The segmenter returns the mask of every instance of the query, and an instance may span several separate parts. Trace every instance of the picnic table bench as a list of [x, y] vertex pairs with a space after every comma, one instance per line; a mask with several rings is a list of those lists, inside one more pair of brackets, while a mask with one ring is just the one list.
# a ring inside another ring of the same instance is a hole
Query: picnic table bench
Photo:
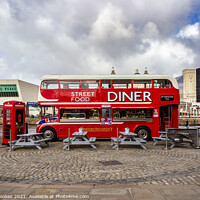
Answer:
[[95, 149], [96, 149], [95, 143], [96, 141], [96, 137], [90, 137], [90, 139], [87, 135], [87, 132], [79, 131], [80, 132], [75, 132], [72, 134], [74, 137], [67, 138], [63, 140], [64, 147], [63, 148], [63, 149], [67, 149], [68, 147], [68, 145], [89, 145]]
[[164, 131], [159, 131], [159, 135], [160, 133], [159, 137], [152, 137], [153, 141], [155, 141], [153, 145], [154, 146], [160, 141], [164, 141], [168, 140], [170, 143], [170, 139], [166, 137], [166, 133], [168, 132]]
[[40, 143], [45, 142], [46, 145], [49, 146], [49, 143], [48, 142], [52, 139], [47, 138], [43, 138], [43, 133], [29, 133], [27, 134], [22, 134], [16, 135], [20, 138], [19, 139], [11, 141], [11, 150], [15, 150], [13, 149], [17, 146], [25, 147], [23, 146], [34, 146], [40, 150], [42, 150], [41, 145], [40, 147]]
[[144, 149], [148, 149], [143, 145], [146, 144], [146, 141], [138, 137], [137, 134], [127, 131], [123, 132], [119, 132], [120, 134], [120, 135], [117, 140], [117, 137], [112, 137], [111, 140], [112, 141], [111, 145], [112, 145], [114, 149], [117, 149], [118, 144], [121, 145], [135, 145], [140, 146]]

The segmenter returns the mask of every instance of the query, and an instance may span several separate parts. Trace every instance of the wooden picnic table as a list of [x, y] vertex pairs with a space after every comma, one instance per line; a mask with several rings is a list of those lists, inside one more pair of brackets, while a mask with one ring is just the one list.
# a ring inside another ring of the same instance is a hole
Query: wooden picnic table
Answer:
[[[63, 141], [64, 146], [63, 149], [67, 149], [68, 147], [68, 143], [71, 147], [71, 145], [89, 145], [93, 147], [95, 150], [96, 148], [95, 144], [96, 140], [96, 137], [90, 137], [90, 139], [87, 135], [87, 132], [82, 132], [78, 131], [80, 132], [75, 132], [72, 134], [74, 137], [67, 138], [64, 140]], [[70, 143], [69, 141], [70, 139]]]
[[16, 135], [20, 138], [19, 139], [12, 141], [11, 142], [11, 149], [12, 151], [15, 147], [16, 146], [23, 146], [21, 147], [28, 146], [34, 146], [40, 150], [42, 150], [42, 149], [40, 145], [41, 142], [45, 142], [46, 145], [49, 146], [49, 143], [48, 142], [52, 139], [45, 138], [43, 137], [43, 133], [29, 133], [27, 134], [22, 134]]
[[[138, 137], [138, 135], [134, 133], [130, 132], [119, 132], [120, 134], [119, 138], [118, 136], [118, 141], [117, 141], [117, 137], [113, 137], [111, 138], [112, 144], [114, 149], [118, 149], [117, 148], [118, 144], [119, 144], [120, 145], [135, 145], [140, 146], [144, 149], [148, 149], [143, 145], [146, 144], [146, 141]], [[117, 142], [119, 143], [117, 144]]]

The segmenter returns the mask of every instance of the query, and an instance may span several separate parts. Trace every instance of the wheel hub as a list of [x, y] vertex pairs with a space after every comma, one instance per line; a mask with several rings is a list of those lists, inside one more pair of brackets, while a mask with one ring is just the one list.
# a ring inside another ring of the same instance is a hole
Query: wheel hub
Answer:
[[44, 137], [47, 138], [52, 138], [53, 136], [53, 132], [50, 130], [46, 130], [44, 133]]
[[142, 129], [138, 131], [138, 136], [143, 139], [146, 139], [148, 135], [148, 132], [144, 129]]

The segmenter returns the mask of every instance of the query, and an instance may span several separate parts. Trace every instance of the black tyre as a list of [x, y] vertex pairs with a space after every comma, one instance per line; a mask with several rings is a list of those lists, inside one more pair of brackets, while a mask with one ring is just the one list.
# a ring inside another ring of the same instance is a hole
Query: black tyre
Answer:
[[57, 135], [55, 129], [54, 129], [50, 127], [45, 127], [47, 128], [42, 129], [41, 133], [42, 131], [44, 135], [44, 139], [45, 138], [51, 139], [52, 143], [54, 141], [56, 141], [57, 137]]
[[147, 140], [145, 141], [150, 141], [151, 139], [151, 132], [149, 128], [145, 126], [141, 126], [137, 128], [136, 131], [135, 131], [139, 138], [140, 137], [142, 139]]

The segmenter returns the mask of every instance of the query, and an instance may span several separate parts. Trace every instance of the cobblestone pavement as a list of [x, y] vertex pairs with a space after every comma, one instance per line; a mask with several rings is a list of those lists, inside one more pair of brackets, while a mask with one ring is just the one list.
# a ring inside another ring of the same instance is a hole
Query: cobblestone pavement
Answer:
[[[148, 142], [146, 146], [149, 149], [145, 150], [140, 147], [124, 147], [119, 150], [113, 150], [110, 145], [111, 141], [97, 141], [97, 149], [95, 150], [88, 146], [83, 146], [79, 147], [73, 146], [70, 151], [64, 150], [62, 149], [63, 145], [61, 141], [52, 143], [50, 147], [43, 146], [42, 152], [34, 147], [18, 148], [15, 151], [9, 152], [9, 147], [1, 146], [0, 149], [0, 157], [1, 161], [0, 168], [0, 181], [7, 182], [15, 182], [37, 184], [62, 184], [73, 185], [82, 184], [86, 185], [107, 184], [134, 184], [140, 186], [144, 184], [161, 185], [194, 185], [199, 186], [200, 182], [200, 149], [187, 148], [183, 147], [174, 148], [170, 150], [163, 150], [164, 145], [160, 144], [153, 146], [153, 142]], [[112, 161], [114, 160], [119, 162], [122, 164], [114, 165], [109, 165], [105, 166], [99, 162], [106, 161]]]

